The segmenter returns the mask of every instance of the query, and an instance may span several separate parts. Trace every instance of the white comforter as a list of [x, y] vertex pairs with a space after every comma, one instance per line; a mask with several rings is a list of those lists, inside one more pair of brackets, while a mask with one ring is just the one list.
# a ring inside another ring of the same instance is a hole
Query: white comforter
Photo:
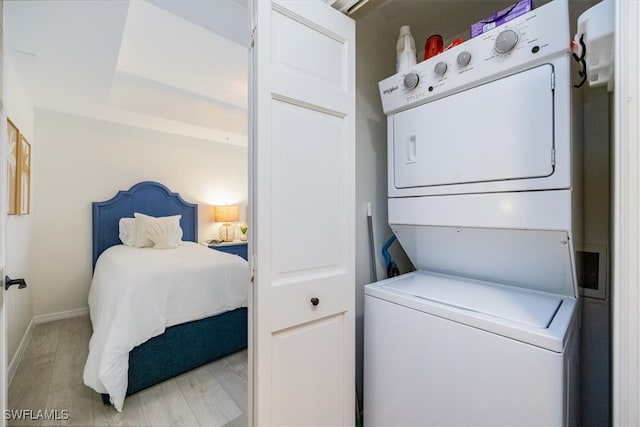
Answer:
[[128, 354], [134, 347], [163, 332], [170, 326], [211, 316], [240, 307], [246, 307], [248, 295], [248, 269], [246, 261], [240, 257], [213, 250], [195, 243], [186, 242], [176, 249], [133, 248], [122, 245], [111, 247], [102, 254], [97, 261], [89, 294], [89, 303], [93, 332], [90, 342], [89, 353], [84, 372], [84, 383], [99, 393], [108, 393], [111, 397], [111, 402], [118, 411], [122, 410], [128, 382]]

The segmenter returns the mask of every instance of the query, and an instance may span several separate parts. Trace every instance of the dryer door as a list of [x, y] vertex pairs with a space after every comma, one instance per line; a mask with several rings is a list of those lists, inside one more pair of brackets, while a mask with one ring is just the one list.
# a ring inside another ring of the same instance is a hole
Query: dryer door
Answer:
[[393, 119], [393, 150], [394, 188], [422, 187], [546, 177], [554, 173], [554, 117], [553, 66], [547, 64], [454, 94], [449, 96], [396, 114]]

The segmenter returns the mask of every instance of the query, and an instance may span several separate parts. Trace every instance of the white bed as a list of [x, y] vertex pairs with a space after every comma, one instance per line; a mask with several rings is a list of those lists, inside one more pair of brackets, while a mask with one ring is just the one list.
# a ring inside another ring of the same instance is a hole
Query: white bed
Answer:
[[248, 289], [248, 263], [240, 257], [216, 251], [192, 242], [183, 242], [177, 249], [134, 248], [122, 245], [113, 246], [103, 252], [97, 261], [89, 295], [89, 305], [94, 332], [90, 342], [90, 350], [84, 372], [84, 383], [100, 393], [110, 395], [111, 402], [118, 411], [122, 410], [127, 388], [127, 376], [130, 350], [151, 338], [164, 333], [167, 327], [208, 317], [247, 305]]

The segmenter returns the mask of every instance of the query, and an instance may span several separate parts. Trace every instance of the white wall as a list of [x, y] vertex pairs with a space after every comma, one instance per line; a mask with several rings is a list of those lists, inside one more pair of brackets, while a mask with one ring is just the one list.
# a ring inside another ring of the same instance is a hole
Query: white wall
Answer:
[[[4, 303], [6, 308], [7, 334], [7, 361], [11, 362], [33, 316], [32, 296], [34, 292], [33, 274], [34, 270], [30, 257], [30, 251], [34, 243], [32, 238], [33, 222], [33, 215], [12, 216], [7, 216], [6, 231], [6, 266], [5, 273], [12, 278], [18, 278], [25, 277], [29, 287], [20, 290], [15, 286], [5, 293]], [[34, 111], [33, 106], [22, 84], [9, 56], [5, 56], [5, 98], [7, 115], [32, 146], [32, 151], [38, 151], [38, 143], [34, 134]]]
[[214, 228], [211, 217], [211, 208], [213, 204], [229, 203], [241, 205], [241, 222], [246, 218], [248, 176], [246, 148], [194, 139], [38, 109], [35, 119], [38, 146], [33, 155], [34, 166], [32, 207], [33, 217], [33, 233], [37, 238], [32, 260], [35, 315], [51, 314], [86, 307], [91, 275], [91, 202], [110, 199], [119, 190], [127, 189], [139, 181], [152, 180], [165, 184], [172, 191], [180, 193], [186, 201], [199, 204], [199, 240], [213, 236]]
[[[586, 85], [579, 89], [573, 90], [573, 95], [580, 104], [577, 113], [582, 115], [582, 130], [576, 131], [577, 143], [582, 143], [583, 161], [583, 242], [587, 250], [604, 248], [607, 255], [611, 256], [610, 235], [610, 212], [611, 206], [610, 157], [609, 94], [605, 87], [591, 88]], [[610, 353], [611, 329], [610, 314], [611, 288], [608, 288], [605, 299], [582, 297], [581, 357], [580, 364], [580, 424], [584, 426], [594, 426], [611, 425], [610, 392], [610, 378], [611, 362]], [[599, 1], [595, 0], [580, 0], [569, 2], [570, 21], [572, 34], [576, 31], [578, 16]], [[575, 63], [573, 76], [576, 83], [579, 78], [577, 71], [579, 67]], [[610, 273], [610, 264], [607, 258], [606, 268]]]
[[[386, 117], [382, 111], [378, 87], [379, 81], [395, 73], [395, 41], [381, 36], [376, 27], [359, 19], [356, 23], [356, 60], [357, 64], [356, 85], [356, 216], [356, 383], [360, 401], [362, 404], [362, 381], [364, 309], [364, 286], [373, 281], [370, 271], [369, 244], [366, 210], [366, 203], [370, 202], [372, 207], [377, 275], [379, 281], [386, 277], [386, 268], [381, 252], [381, 248], [392, 233], [388, 225], [387, 206], [387, 133]], [[396, 242], [393, 247], [394, 258], [399, 264], [403, 273], [413, 268]]]
[[[609, 103], [609, 95], [604, 87], [584, 89], [584, 197], [583, 201], [584, 211], [584, 240], [587, 249], [604, 248], [607, 255], [611, 255], [610, 236], [610, 214], [611, 205], [610, 178]], [[582, 297], [581, 364], [581, 425], [599, 426], [611, 424], [610, 395], [610, 356], [611, 326], [610, 315], [611, 287], [608, 288], [605, 299]], [[607, 258], [606, 267], [610, 273], [610, 263]]]

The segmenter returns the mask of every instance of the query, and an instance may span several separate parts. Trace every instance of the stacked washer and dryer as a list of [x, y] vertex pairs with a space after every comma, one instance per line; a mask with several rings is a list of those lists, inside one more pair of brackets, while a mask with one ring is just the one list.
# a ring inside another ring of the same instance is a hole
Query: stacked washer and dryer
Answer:
[[579, 312], [575, 254], [581, 236], [580, 151], [572, 136], [569, 15], [567, 1], [556, 0], [379, 83], [384, 111], [388, 116], [389, 223], [418, 271], [365, 286], [364, 422], [367, 427], [405, 425], [570, 425], [576, 423]]

